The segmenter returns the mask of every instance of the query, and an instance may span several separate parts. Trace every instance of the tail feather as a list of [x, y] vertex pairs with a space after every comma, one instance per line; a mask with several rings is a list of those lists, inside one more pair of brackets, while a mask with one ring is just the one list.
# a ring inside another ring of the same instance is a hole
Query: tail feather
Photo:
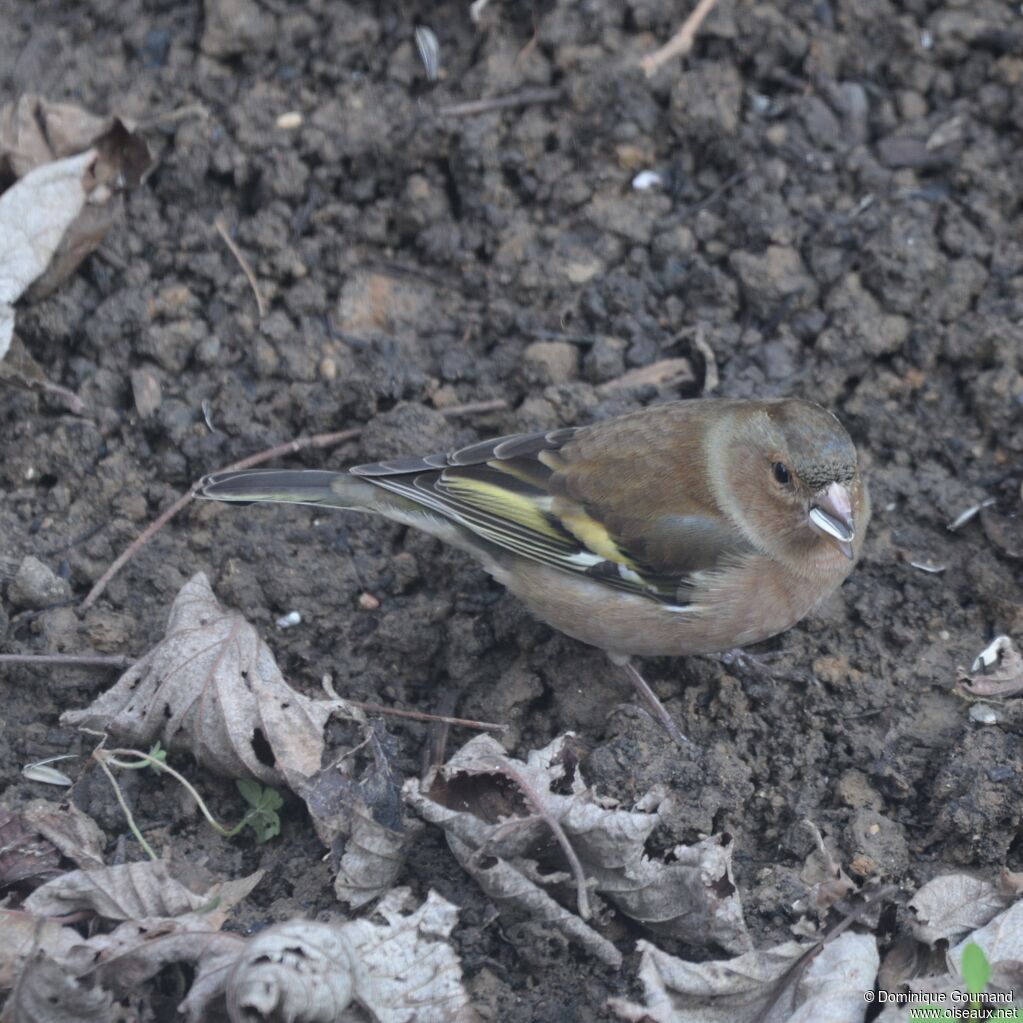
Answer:
[[378, 488], [347, 473], [318, 470], [285, 470], [267, 469], [217, 473], [207, 476], [200, 482], [197, 495], [202, 498], [237, 503], [272, 502], [327, 506], [356, 509], [372, 509], [378, 502]]

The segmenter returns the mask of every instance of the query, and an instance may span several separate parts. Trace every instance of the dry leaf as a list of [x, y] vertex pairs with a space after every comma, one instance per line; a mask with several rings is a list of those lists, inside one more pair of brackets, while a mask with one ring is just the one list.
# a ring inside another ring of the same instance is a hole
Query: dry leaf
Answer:
[[1011, 900], [994, 885], [965, 874], [952, 874], [938, 877], [922, 886], [908, 903], [916, 915], [911, 929], [918, 939], [932, 946], [939, 940], [954, 942], [992, 920]]
[[[661, 819], [661, 807], [646, 799], [631, 810], [619, 808], [614, 800], [599, 797], [583, 783], [566, 737], [560, 737], [543, 750], [531, 752], [525, 764], [508, 757], [502, 746], [489, 736], [475, 737], [425, 783], [410, 781], [406, 786], [406, 798], [425, 819], [440, 826], [471, 851], [485, 850], [488, 857], [498, 857], [531, 881], [545, 876], [544, 884], [560, 886], [572, 866], [551, 840], [553, 820], [574, 852], [589, 887], [616, 905], [619, 910], [655, 930], [695, 944], [715, 944], [735, 953], [750, 948], [738, 893], [731, 875], [731, 842], [726, 836], [710, 837], [690, 847], [677, 846], [667, 861], [646, 856], [645, 843]], [[519, 891], [519, 886], [503, 882], [503, 889]], [[528, 884], [520, 892], [532, 891]]]
[[92, 175], [98, 154], [94, 148], [82, 154], [42, 166], [32, 171], [0, 196], [0, 236], [5, 239], [0, 251], [0, 360], [7, 353], [13, 334], [14, 320], [13, 303], [45, 272], [69, 229], [84, 208], [93, 181]]
[[38, 952], [26, 965], [8, 999], [0, 1019], [0, 1023], [117, 1023], [119, 1017], [109, 993], [71, 975], [62, 966]]
[[16, 885], [29, 884], [33, 887], [44, 883], [60, 873], [58, 863], [59, 859], [57, 851], [52, 844], [26, 827], [23, 819], [0, 806], [0, 893]]
[[93, 147], [94, 143], [109, 130], [113, 119], [97, 117], [74, 105], [51, 103], [36, 94], [27, 93], [0, 108], [0, 171], [5, 167], [18, 179], [40, 166], [77, 154]]
[[969, 673], [960, 668], [959, 689], [969, 695], [977, 697], [1005, 697], [1023, 693], [1023, 658], [1010, 637], [1000, 634], [975, 659]]
[[[207, 1005], [224, 992], [230, 1018], [237, 1023], [288, 1019], [292, 1023], [331, 1023], [368, 1018], [375, 1023], [469, 1023], [474, 1017], [462, 984], [459, 959], [446, 941], [456, 921], [457, 909], [431, 891], [423, 905], [407, 916], [401, 912], [409, 897], [408, 889], [395, 889], [382, 900], [375, 913], [386, 922], [363, 919], [340, 924], [295, 919], [269, 928], [248, 941], [220, 986], [212, 975], [202, 987], [203, 1001], [190, 995], [183, 1007], [192, 1019], [201, 1019]], [[355, 1003], [364, 1011], [360, 1014], [349, 1008]]]
[[394, 884], [403, 864], [408, 849], [423, 828], [418, 819], [406, 820], [401, 795], [402, 776], [393, 765], [396, 752], [393, 738], [387, 735], [382, 722], [376, 721], [368, 726], [365, 746], [370, 752], [372, 761], [356, 781], [353, 765], [341, 762], [321, 771], [310, 782], [305, 797], [317, 833], [331, 851], [332, 865], [336, 872], [335, 891], [338, 898], [355, 909], [379, 897]]
[[815, 848], [808, 856], [799, 877], [807, 886], [807, 894], [793, 903], [793, 909], [807, 919], [799, 921], [800, 931], [805, 936], [816, 937], [816, 922], [823, 921], [832, 907], [846, 896], [856, 890], [856, 886], [844, 871], [837, 857], [826, 844], [818, 827], [811, 820], [805, 820], [801, 823], [810, 830], [815, 842]]
[[623, 960], [618, 949], [575, 913], [568, 910], [550, 896], [537, 881], [527, 875], [524, 865], [510, 863], [489, 853], [486, 849], [473, 849], [449, 832], [447, 839], [449, 846], [461, 865], [480, 886], [490, 900], [503, 910], [509, 909], [555, 929], [568, 940], [577, 943], [590, 954], [614, 970], [620, 968]]
[[1000, 913], [979, 929], [974, 931], [948, 951], [949, 965], [957, 971], [961, 969], [962, 955], [966, 946], [972, 942], [978, 944], [983, 950], [993, 968], [1002, 963], [1023, 964], [1023, 901], [1022, 899]]
[[207, 974], [217, 966], [221, 971], [219, 985], [222, 989], [225, 972], [246, 946], [245, 939], [236, 934], [220, 932], [225, 914], [188, 914], [171, 919], [146, 919], [125, 921], [109, 934], [99, 934], [80, 944], [74, 951], [76, 958], [75, 965], [80, 972], [93, 972], [104, 986], [117, 995], [128, 994], [171, 964], [184, 963], [198, 968], [200, 975]]
[[130, 920], [151, 917], [173, 917], [200, 910], [215, 903], [219, 911], [224, 911], [245, 897], [264, 875], [261, 871], [241, 880], [215, 886], [205, 893], [195, 894], [171, 876], [164, 861], [145, 861], [106, 868], [72, 871], [37, 889], [24, 903], [26, 910], [40, 915], [57, 917], [87, 909], [109, 920]]
[[84, 869], [104, 866], [103, 851], [106, 841], [105, 836], [96, 823], [86, 813], [70, 802], [58, 804], [43, 800], [33, 800], [21, 810], [23, 819], [36, 831], [56, 846], [60, 854]]
[[696, 963], [670, 956], [645, 940], [637, 943], [642, 955], [639, 973], [644, 989], [645, 1005], [612, 998], [610, 1005], [621, 1019], [646, 1023], [861, 1023], [867, 1005], [863, 992], [873, 989], [879, 962], [874, 936], [846, 933], [822, 946], [818, 954], [801, 965], [800, 961], [813, 947], [790, 942], [764, 951], [753, 951], [731, 960]]
[[87, 709], [63, 713], [62, 724], [103, 730], [132, 745], [147, 747], [159, 739], [166, 749], [190, 751], [202, 765], [229, 777], [255, 778], [269, 786], [287, 784], [298, 791], [320, 768], [324, 726], [334, 704], [310, 699], [290, 688], [283, 678], [268, 647], [239, 613], [226, 611], [215, 599], [205, 574], [199, 573], [183, 586], [172, 607], [166, 637]]
[[22, 972], [27, 961], [37, 952], [44, 952], [49, 958], [62, 961], [70, 955], [72, 949], [82, 941], [81, 937], [76, 931], [57, 922], [25, 912], [0, 909], [0, 991], [10, 990]]

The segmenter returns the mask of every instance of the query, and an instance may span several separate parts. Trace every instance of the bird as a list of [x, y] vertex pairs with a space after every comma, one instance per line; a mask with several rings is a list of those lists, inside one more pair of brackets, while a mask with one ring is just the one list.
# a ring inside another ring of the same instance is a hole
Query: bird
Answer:
[[792, 397], [765, 399], [698, 398], [659, 404], [593, 424], [500, 436], [449, 452], [400, 457], [338, 471], [307, 469], [257, 469], [210, 474], [199, 483], [199, 497], [226, 502], [281, 502], [370, 512], [421, 530], [474, 556], [488, 573], [555, 629], [604, 651], [628, 676], [666, 730], [680, 744], [689, 742], [633, 664], [634, 657], [710, 655], [754, 644], [784, 632], [803, 619], [847, 578], [860, 555], [870, 515], [870, 502], [855, 446], [835, 415], [814, 402]]

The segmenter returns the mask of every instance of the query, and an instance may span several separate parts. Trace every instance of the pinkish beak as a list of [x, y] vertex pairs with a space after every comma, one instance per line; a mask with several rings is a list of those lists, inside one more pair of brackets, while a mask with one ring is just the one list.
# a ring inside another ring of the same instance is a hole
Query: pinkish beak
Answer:
[[855, 527], [849, 491], [846, 487], [836, 482], [829, 485], [827, 489], [816, 496], [811, 504], [808, 517], [810, 525], [832, 543], [851, 561], [854, 557], [852, 545], [855, 535]]

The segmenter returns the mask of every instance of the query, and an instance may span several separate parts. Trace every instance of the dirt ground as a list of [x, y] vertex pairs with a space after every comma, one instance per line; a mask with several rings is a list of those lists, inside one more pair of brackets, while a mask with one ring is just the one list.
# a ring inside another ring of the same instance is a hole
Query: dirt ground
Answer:
[[[973, 721], [956, 674], [998, 632], [1023, 637], [1023, 205], [1023, 25], [1016, 5], [913, 0], [721, 1], [688, 56], [645, 78], [637, 60], [672, 35], [689, 6], [661, 0], [491, 3], [475, 26], [466, 4], [261, 1], [215, 38], [199, 2], [0, 3], [0, 97], [31, 91], [142, 121], [159, 163], [102, 246], [55, 296], [19, 312], [19, 335], [51, 379], [79, 393], [88, 412], [72, 416], [56, 397], [5, 387], [0, 392], [0, 645], [5, 652], [145, 653], [162, 635], [172, 596], [196, 570], [266, 635], [289, 682], [312, 695], [326, 672], [350, 698], [505, 722], [509, 747], [521, 755], [569, 729], [579, 733], [588, 781], [627, 802], [664, 783], [676, 796], [659, 848], [724, 830], [735, 836], [735, 877], [758, 945], [787, 937], [815, 822], [855, 880], [876, 877], [907, 892], [941, 871], [1023, 870], [1023, 702], [995, 703], [995, 724]], [[708, 660], [645, 662], [649, 679], [697, 747], [673, 750], [602, 655], [545, 628], [464, 556], [392, 523], [303, 509], [191, 506], [141, 550], [85, 614], [76, 606], [122, 548], [200, 475], [292, 437], [364, 425], [360, 440], [279, 463], [323, 467], [446, 448], [499, 433], [590, 422], [653, 402], [708, 392], [721, 396], [805, 395], [835, 410], [862, 451], [875, 512], [862, 563], [822, 611], [771, 644], [777, 679], [746, 678]], [[420, 894], [432, 887], [462, 909], [454, 937], [477, 1009], [505, 1022], [609, 1019], [608, 995], [637, 995], [633, 943], [644, 931], [625, 922], [615, 937], [628, 959], [618, 974], [534, 928], [504, 924], [431, 828], [400, 879]], [[283, 836], [263, 846], [217, 838], [172, 785], [146, 773], [126, 783], [140, 824], [151, 840], [222, 876], [270, 870], [237, 919], [249, 930], [299, 914], [337, 916], [329, 868], [300, 803], [287, 803]], [[90, 746], [57, 719], [114, 680], [111, 671], [23, 668], [0, 672], [0, 799], [10, 808], [54, 792], [20, 777], [24, 763]], [[73, 766], [75, 801], [105, 828], [112, 855], [139, 856], [102, 774]], [[14, 603], [8, 583], [30, 553], [67, 581], [44, 611]], [[444, 112], [447, 105], [541, 88], [559, 90], [557, 99], [478, 114]], [[405, 775], [420, 772], [427, 726], [387, 718]], [[269, 304], [262, 321], [239, 265], [210, 225], [224, 215]], [[233, 784], [192, 768], [190, 775], [225, 819], [236, 815]], [[439, 37], [442, 78], [429, 83], [412, 37], [425, 24]], [[625, 374], [668, 358], [688, 358], [694, 373], [633, 385]], [[130, 374], [144, 370], [161, 385], [158, 406], [139, 415]], [[498, 412], [445, 417], [452, 404], [503, 399]], [[946, 523], [986, 496], [996, 502], [955, 533]], [[643, 191], [631, 184], [646, 169], [661, 183]], [[303, 622], [285, 632], [274, 623], [295, 609]], [[299, 128], [276, 126], [287, 111], [303, 115]], [[673, 946], [675, 952], [706, 958], [714, 949]], [[170, 995], [156, 1018], [175, 1018]]]

